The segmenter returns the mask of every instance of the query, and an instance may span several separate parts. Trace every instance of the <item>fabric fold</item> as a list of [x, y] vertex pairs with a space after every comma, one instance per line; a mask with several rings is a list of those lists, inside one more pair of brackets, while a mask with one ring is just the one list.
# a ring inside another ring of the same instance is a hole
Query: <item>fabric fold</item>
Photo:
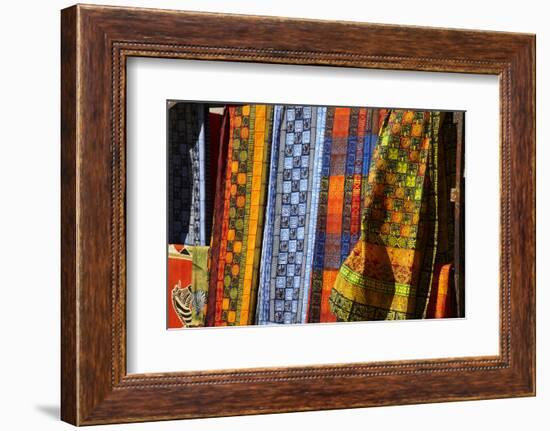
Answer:
[[442, 229], [448, 227], [443, 210], [447, 203], [441, 204], [441, 179], [445, 177], [441, 161], [440, 134], [441, 112], [392, 110], [386, 119], [380, 133], [379, 143], [375, 150], [367, 187], [367, 200], [360, 239], [340, 269], [330, 296], [330, 307], [337, 319], [343, 321], [424, 318], [432, 284], [435, 265], [449, 254], [448, 242], [440, 234]]

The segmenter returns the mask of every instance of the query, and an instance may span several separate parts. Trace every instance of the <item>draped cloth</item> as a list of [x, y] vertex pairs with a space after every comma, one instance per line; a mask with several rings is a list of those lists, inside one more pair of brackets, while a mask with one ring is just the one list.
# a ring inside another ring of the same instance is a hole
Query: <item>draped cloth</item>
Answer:
[[214, 232], [210, 257], [211, 275], [209, 298], [208, 326], [247, 325], [254, 322], [262, 237], [271, 142], [271, 130], [273, 119], [273, 106], [262, 105], [229, 106], [229, 132], [224, 184], [218, 192], [224, 196], [216, 204], [214, 223], [221, 227]]
[[353, 321], [422, 318], [426, 316], [426, 309], [432, 283], [435, 265], [449, 258], [450, 249], [446, 236], [439, 236], [440, 230], [448, 226], [445, 209], [447, 205], [439, 205], [441, 199], [445, 203], [440, 179], [445, 178], [444, 163], [438, 163], [441, 156], [439, 142], [440, 122], [443, 114], [439, 112], [392, 110], [388, 114], [380, 131], [379, 141], [374, 153], [366, 190], [367, 195], [360, 239], [340, 268], [329, 298], [330, 309], [338, 321]]
[[456, 161], [457, 143], [462, 141], [462, 132], [464, 117], [464, 112], [454, 112], [442, 116], [440, 130], [439, 173], [438, 192], [440, 197], [439, 214], [440, 221], [438, 230], [439, 234], [438, 241], [440, 245], [437, 250], [436, 263], [433, 269], [432, 285], [425, 318], [449, 318], [460, 317], [457, 298], [457, 287], [458, 277], [464, 275], [455, 273], [454, 266], [451, 262], [456, 261], [460, 258], [463, 251], [455, 247], [455, 222], [454, 213], [455, 205], [460, 205], [460, 202], [452, 202], [449, 195], [451, 187], [456, 187], [457, 182]]
[[315, 240], [313, 250], [311, 285], [307, 321], [312, 322], [329, 322], [335, 320], [335, 316], [330, 312], [329, 305], [330, 293], [341, 265], [360, 236], [361, 217], [366, 196], [367, 179], [373, 151], [377, 143], [380, 120], [384, 118], [384, 110], [365, 108], [342, 108], [328, 107], [326, 115], [326, 122], [319, 151], [322, 155], [320, 163], [320, 183]]
[[213, 221], [211, 241], [211, 246], [208, 263], [209, 271], [209, 280], [206, 322], [206, 326], [214, 326], [216, 314], [216, 295], [217, 291], [223, 289], [223, 275], [218, 276], [218, 267], [222, 272], [224, 267], [218, 264], [214, 259], [218, 258], [220, 250], [223, 230], [228, 228], [221, 222], [224, 216], [226, 196], [225, 189], [227, 161], [229, 148], [230, 136], [230, 118], [229, 109], [225, 108], [223, 114], [219, 131], [217, 135], [218, 141], [211, 144], [218, 146], [214, 152], [217, 158], [215, 167], [216, 175], [213, 205]]
[[168, 162], [168, 244], [206, 245], [210, 238], [211, 212], [207, 214], [206, 193], [208, 177], [205, 173], [208, 155], [206, 141], [208, 117], [207, 108], [204, 104], [177, 103], [169, 109], [168, 118], [169, 125]]
[[455, 183], [456, 146], [464, 114], [454, 113], [356, 108], [270, 105], [229, 105], [221, 116], [208, 112], [208, 104], [177, 103], [169, 109], [168, 210], [169, 225], [168, 294], [168, 327], [273, 324], [438, 317], [456, 317], [456, 295], [453, 276], [454, 246], [454, 204], [450, 200], [450, 189]]
[[457, 317], [456, 303], [454, 287], [454, 284], [452, 280], [452, 264], [448, 263], [449, 264], [439, 265], [435, 268], [431, 294], [427, 310], [426, 318], [450, 318]]
[[266, 217], [266, 221], [263, 236], [262, 255], [256, 324], [278, 324], [305, 323], [308, 302], [314, 239], [316, 227], [324, 126], [326, 108], [307, 106], [278, 106], [275, 110]]

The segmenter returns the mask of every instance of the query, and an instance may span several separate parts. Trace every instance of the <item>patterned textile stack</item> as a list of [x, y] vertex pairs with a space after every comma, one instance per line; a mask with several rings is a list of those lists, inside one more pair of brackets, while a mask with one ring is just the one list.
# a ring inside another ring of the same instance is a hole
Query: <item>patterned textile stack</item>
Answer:
[[272, 137], [273, 107], [266, 105], [229, 106], [229, 129], [227, 159], [225, 170], [225, 182], [219, 193], [224, 195], [223, 208], [217, 206], [214, 218], [214, 224], [221, 225], [215, 247], [211, 248], [211, 258], [210, 289], [208, 301], [211, 308], [207, 322], [208, 326], [246, 325], [254, 323], [255, 309], [258, 284], [258, 275], [264, 218], [267, 179], [269, 171], [270, 150]]
[[[457, 130], [457, 117], [449, 113], [358, 108], [276, 105], [226, 105], [222, 115], [213, 115], [206, 103], [177, 103], [171, 108], [169, 116], [169, 243], [172, 251], [169, 255], [169, 327], [194, 326], [222, 326], [440, 317], [452, 317], [455, 313], [452, 271], [454, 220], [449, 194], [454, 183]], [[197, 275], [190, 278], [170, 267], [170, 260], [186, 249]], [[441, 151], [443, 144], [452, 151]], [[193, 282], [182, 286], [183, 279]]]

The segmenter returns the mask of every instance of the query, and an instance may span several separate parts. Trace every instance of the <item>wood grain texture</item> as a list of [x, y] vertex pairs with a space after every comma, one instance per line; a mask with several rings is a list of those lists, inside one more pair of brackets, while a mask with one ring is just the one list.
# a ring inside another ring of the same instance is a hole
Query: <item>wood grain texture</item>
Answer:
[[[383, 25], [78, 5], [62, 11], [62, 412], [62, 419], [76, 425], [372, 406], [533, 395], [535, 391], [535, 182], [534, 101], [535, 39], [533, 35]], [[130, 56], [140, 56], [210, 60], [495, 74], [501, 78], [501, 208], [500, 355], [493, 357], [444, 358], [428, 360], [279, 368], [126, 375], [125, 339], [125, 136], [126, 60]]]
[[61, 417], [65, 420], [72, 423], [77, 423], [78, 398], [76, 377], [78, 373], [77, 356], [77, 305], [76, 294], [77, 290], [76, 281], [76, 215], [77, 211], [76, 198], [76, 127], [77, 123], [76, 108], [76, 70], [77, 59], [76, 42], [77, 38], [76, 13], [76, 8], [70, 8], [63, 13], [61, 19], [61, 182], [61, 254], [62, 258], [61, 273], [61, 312], [62, 316], [61, 335]]

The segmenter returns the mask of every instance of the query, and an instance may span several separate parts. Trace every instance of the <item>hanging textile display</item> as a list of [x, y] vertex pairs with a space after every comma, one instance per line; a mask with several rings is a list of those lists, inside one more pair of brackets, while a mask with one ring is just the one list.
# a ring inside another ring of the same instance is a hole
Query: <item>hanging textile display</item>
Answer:
[[211, 283], [215, 288], [209, 292], [209, 307], [214, 307], [213, 312], [208, 313], [208, 326], [239, 325], [246, 325], [254, 322], [263, 227], [271, 142], [272, 137], [273, 107], [266, 105], [229, 106], [229, 136], [224, 185], [216, 193], [223, 193], [223, 209], [217, 208], [214, 224], [219, 224], [218, 238], [213, 238], [210, 258], [211, 274]]
[[355, 107], [237, 104], [229, 105], [179, 102], [169, 106], [168, 169], [168, 328], [184, 327], [320, 323], [326, 322], [458, 317], [463, 315], [463, 262], [455, 257], [463, 255], [462, 227], [456, 225], [455, 212], [460, 215], [461, 202], [452, 188], [458, 186], [463, 174], [457, 171], [458, 142], [463, 140], [464, 113]]
[[305, 323], [308, 302], [313, 248], [316, 227], [324, 126], [326, 108], [306, 106], [275, 106], [273, 136], [267, 204], [260, 271], [260, 288], [258, 298], [256, 324], [276, 323]]
[[367, 178], [373, 150], [376, 146], [380, 119], [380, 110], [364, 108], [336, 108], [328, 107], [324, 135], [319, 201], [313, 260], [312, 276], [308, 315], [308, 322], [328, 322], [336, 320], [329, 308], [329, 297], [339, 268], [360, 236], [360, 222], [365, 200]]
[[205, 173], [206, 159], [205, 151], [207, 112], [205, 106], [200, 104], [177, 103], [169, 109], [168, 178], [168, 242], [172, 244], [205, 245], [210, 234], [207, 230], [207, 223], [210, 227], [211, 213], [206, 215], [205, 197], [206, 177]]
[[443, 238], [438, 238], [439, 231], [448, 225], [441, 211], [446, 205], [439, 206], [440, 196], [438, 192], [444, 164], [439, 164], [440, 150], [439, 144], [440, 112], [430, 112], [392, 110], [381, 130], [379, 143], [375, 151], [367, 188], [367, 200], [363, 222], [361, 238], [341, 267], [330, 297], [330, 306], [337, 319], [342, 321], [421, 318], [425, 317], [427, 301], [432, 283], [435, 265], [448, 256], [448, 242]]

